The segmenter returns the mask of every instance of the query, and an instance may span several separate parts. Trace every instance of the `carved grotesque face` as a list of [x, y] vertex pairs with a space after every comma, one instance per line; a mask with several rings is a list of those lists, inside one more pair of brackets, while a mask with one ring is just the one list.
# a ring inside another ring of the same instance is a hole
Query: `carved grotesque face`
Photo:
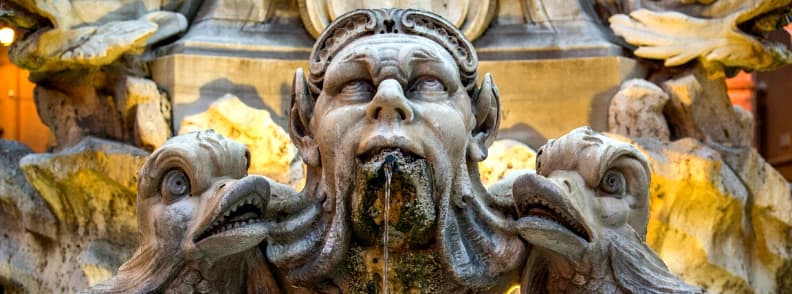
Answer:
[[142, 246], [157, 244], [165, 254], [179, 255], [183, 253], [189, 258], [218, 258], [236, 253], [256, 246], [266, 235], [262, 218], [269, 194], [269, 183], [261, 176], [246, 176], [249, 155], [245, 146], [221, 137], [210, 130], [174, 137], [153, 153], [141, 171], [139, 188], [138, 211]]
[[[392, 226], [402, 222], [414, 234], [426, 234], [434, 221], [432, 176], [449, 183], [449, 171], [464, 163], [466, 149], [475, 120], [471, 108], [470, 98], [462, 84], [456, 63], [445, 49], [433, 42], [422, 37], [406, 35], [380, 35], [354, 41], [338, 53], [328, 67], [323, 88], [317, 100], [310, 125], [318, 145], [326, 177], [336, 179], [350, 178], [354, 181], [335, 184], [355, 186], [351, 198], [355, 235], [372, 242], [382, 222], [384, 177], [382, 170], [384, 162], [390, 160], [394, 166], [394, 175], [391, 186], [398, 186], [391, 200], [401, 206], [390, 217]], [[413, 239], [409, 242], [421, 242], [426, 238], [415, 236], [422, 240]], [[401, 219], [402, 215], [413, 219]]]
[[535, 245], [555, 252], [573, 260], [580, 260], [584, 254], [601, 247], [610, 241], [609, 235], [627, 235], [638, 233], [642, 239], [646, 232], [648, 213], [648, 196], [649, 174], [648, 166], [642, 155], [632, 146], [595, 133], [587, 128], [580, 128], [557, 140], [552, 140], [539, 151], [537, 162], [539, 175], [530, 175], [517, 180], [514, 187], [515, 202], [522, 217], [519, 225], [522, 236]]
[[[271, 233], [266, 253], [276, 266], [288, 273], [286, 278], [308, 286], [332, 274], [347, 255], [347, 249], [354, 246], [377, 250], [384, 244], [395, 254], [426, 248], [425, 254], [437, 254], [455, 282], [470, 288], [485, 289], [492, 286], [498, 272], [515, 270], [524, 247], [517, 236], [508, 236], [510, 229], [499, 219], [502, 215], [488, 204], [496, 202], [473, 175], [478, 175], [476, 162], [485, 159], [487, 147], [495, 137], [500, 119], [499, 97], [490, 75], [485, 75], [481, 87], [477, 87], [477, 59], [474, 48], [453, 25], [436, 15], [416, 10], [377, 9], [354, 11], [339, 17], [319, 37], [311, 55], [308, 81], [300, 68], [295, 74], [288, 132], [308, 167], [305, 189], [292, 207], [304, 207], [305, 214], [320, 219], [307, 225], [316, 232], [309, 234], [311, 246], [295, 244], [293, 235]], [[470, 260], [479, 253], [494, 257], [486, 260]], [[404, 276], [405, 284], [415, 279]], [[456, 254], [463, 250], [468, 254]]]

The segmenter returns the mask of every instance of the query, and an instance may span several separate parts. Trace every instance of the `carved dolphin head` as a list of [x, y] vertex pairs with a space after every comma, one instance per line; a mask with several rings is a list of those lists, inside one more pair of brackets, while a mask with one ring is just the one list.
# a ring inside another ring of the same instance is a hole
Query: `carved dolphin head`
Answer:
[[269, 199], [270, 188], [266, 178], [259, 176], [248, 176], [246, 172], [250, 157], [246, 147], [208, 130], [173, 137], [151, 155], [139, 172], [137, 210], [140, 244], [132, 258], [122, 265], [117, 276], [105, 284], [111, 287], [108, 292], [149, 292], [158, 290], [189, 261], [196, 261], [211, 264], [227, 256], [255, 248], [266, 237], [266, 226], [263, 221], [264, 211]]
[[[665, 265], [644, 242], [648, 220], [648, 204], [650, 173], [647, 161], [635, 147], [594, 132], [587, 127], [579, 128], [556, 140], [551, 140], [537, 152], [537, 174], [529, 174], [516, 179], [513, 188], [514, 201], [520, 218], [517, 222], [517, 228], [521, 236], [534, 246], [527, 265], [524, 280], [533, 281], [528, 286], [527, 293], [569, 290], [569, 287], [583, 289], [587, 291], [614, 292], [618, 289], [644, 293], [695, 292], [700, 290], [684, 283], [669, 272]], [[558, 271], [553, 275], [575, 277], [572, 282], [548, 286], [540, 281], [549, 281], [547, 272]], [[608, 279], [613, 283], [602, 283]]]
[[[648, 192], [650, 173], [646, 159], [637, 149], [630, 145], [598, 134], [584, 126], [556, 140], [551, 140], [537, 152], [537, 175], [529, 175], [518, 179], [514, 186], [515, 203], [520, 214], [526, 217], [523, 223], [531, 234], [532, 243], [537, 246], [544, 246], [563, 255], [581, 254], [584, 249], [600, 240], [605, 230], [622, 231], [627, 229], [634, 230], [644, 239], [648, 220]], [[556, 241], [562, 241], [563, 245], [553, 246]]]
[[174, 137], [153, 153], [140, 171], [138, 202], [138, 218], [142, 243], [154, 239], [163, 246], [178, 247], [192, 258], [220, 257], [236, 253], [256, 245], [265, 237], [265, 226], [262, 219], [269, 194], [269, 184], [263, 176], [247, 176], [250, 155], [246, 147], [208, 130]]

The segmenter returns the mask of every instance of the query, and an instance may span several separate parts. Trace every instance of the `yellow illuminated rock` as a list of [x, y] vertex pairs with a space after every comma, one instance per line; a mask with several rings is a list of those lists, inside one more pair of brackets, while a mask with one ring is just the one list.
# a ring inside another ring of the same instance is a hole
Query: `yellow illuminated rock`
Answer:
[[[248, 106], [235, 96], [228, 94], [214, 102], [206, 112], [186, 117], [181, 122], [180, 134], [207, 129], [214, 129], [217, 133], [246, 145], [251, 153], [251, 163], [249, 173], [264, 175], [282, 183], [294, 184], [295, 177], [290, 177], [290, 168], [297, 155], [297, 151], [285, 130], [273, 121], [268, 111], [256, 109]], [[293, 165], [299, 169], [302, 165]]]
[[[41, 195], [58, 220], [68, 225], [84, 226], [96, 223], [101, 234], [115, 235], [124, 232], [135, 232], [137, 226], [134, 215], [134, 205], [136, 194], [137, 171], [149, 154], [141, 150], [125, 144], [88, 137], [78, 144], [59, 153], [27, 155], [20, 162], [20, 166], [29, 182]], [[136, 240], [135, 236], [125, 236], [129, 240]]]
[[127, 76], [122, 83], [119, 84], [117, 98], [121, 102], [119, 106], [122, 107], [122, 112], [127, 121], [128, 128], [133, 132], [132, 137], [136, 146], [139, 146], [149, 151], [153, 151], [172, 136], [170, 124], [171, 116], [171, 107], [167, 95], [159, 91], [156, 84], [149, 79]]
[[792, 198], [785, 180], [750, 147], [736, 153], [741, 155], [733, 158], [725, 156], [697, 140], [688, 138], [666, 144], [650, 139], [641, 139], [631, 142], [642, 150], [649, 159], [652, 171], [650, 215], [647, 242], [665, 262], [670, 270], [688, 282], [705, 287], [709, 293], [772, 293], [792, 286], [792, 257], [789, 252], [792, 247]]
[[[608, 92], [617, 89], [622, 82], [629, 79], [641, 77], [645, 71], [636, 60], [623, 57], [599, 57], [560, 59], [513, 60], [482, 61], [479, 64], [479, 73], [491, 73], [498, 86], [502, 107], [501, 128], [510, 128], [521, 123], [529, 125], [545, 138], [556, 138], [580, 126], [588, 125], [597, 130], [607, 129], [608, 110], [606, 106], [608, 99], [613, 95]], [[487, 53], [487, 50], [478, 50], [479, 54]], [[572, 76], [585, 78], [570, 79]]]
[[[56, 153], [30, 154], [20, 160], [19, 165], [27, 180], [36, 190], [57, 221], [50, 241], [41, 240], [35, 235], [13, 230], [6, 231], [10, 238], [19, 240], [19, 246], [0, 251], [0, 275], [9, 270], [12, 276], [18, 276], [24, 288], [36, 293], [75, 293], [89, 284], [98, 282], [112, 275], [131, 252], [138, 241], [135, 213], [137, 172], [148, 155], [145, 151], [122, 143], [90, 137], [86, 137], [76, 145]], [[38, 283], [30, 284], [24, 281], [28, 272], [35, 277], [58, 277], [51, 279], [42, 279]], [[11, 262], [5, 264], [4, 259], [10, 256]]]
[[517, 170], [535, 170], [535, 166], [536, 152], [525, 144], [514, 140], [505, 139], [495, 141], [489, 148], [487, 159], [479, 163], [479, 170], [483, 184], [488, 186], [506, 177], [509, 172]]

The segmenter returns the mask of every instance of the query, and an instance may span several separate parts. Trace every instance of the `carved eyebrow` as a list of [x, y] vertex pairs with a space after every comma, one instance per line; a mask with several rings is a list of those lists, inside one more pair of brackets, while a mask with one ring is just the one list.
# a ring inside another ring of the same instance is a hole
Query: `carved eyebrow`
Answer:
[[412, 53], [411, 60], [426, 61], [433, 61], [438, 59], [438, 56], [431, 51], [430, 51], [420, 47], [415, 49]]
[[344, 62], [350, 62], [367, 63], [371, 60], [371, 56], [369, 55], [365, 52], [358, 52], [344, 57], [341, 61]]
[[333, 63], [344, 64], [349, 64], [354, 66], [356, 68], [343, 67], [343, 71], [335, 65], [328, 67], [328, 72], [325, 76], [325, 85], [330, 92], [336, 92], [342, 87], [345, 82], [357, 79], [363, 79], [368, 77], [370, 71], [368, 70], [373, 62], [372, 57], [365, 52], [367, 51], [358, 51], [345, 55], [341, 56]]

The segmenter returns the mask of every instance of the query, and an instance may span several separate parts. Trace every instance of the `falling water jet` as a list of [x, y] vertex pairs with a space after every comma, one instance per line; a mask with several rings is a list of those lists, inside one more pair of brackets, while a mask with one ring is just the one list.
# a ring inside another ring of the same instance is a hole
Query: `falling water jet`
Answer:
[[386, 179], [384, 197], [384, 210], [383, 223], [384, 227], [383, 234], [383, 273], [382, 278], [383, 280], [382, 285], [383, 293], [388, 293], [388, 263], [389, 223], [390, 201], [390, 189], [393, 170], [396, 158], [392, 154], [388, 154], [385, 159], [383, 166]]

